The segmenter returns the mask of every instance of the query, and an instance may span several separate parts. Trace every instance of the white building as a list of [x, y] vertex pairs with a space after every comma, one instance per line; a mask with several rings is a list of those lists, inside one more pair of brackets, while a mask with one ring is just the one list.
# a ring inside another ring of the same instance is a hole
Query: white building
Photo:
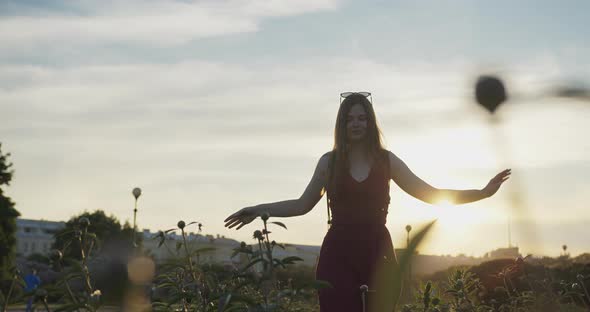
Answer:
[[17, 255], [26, 256], [24, 257], [37, 253], [44, 254], [48, 254], [54, 241], [54, 233], [65, 227], [65, 222], [60, 222], [41, 220], [34, 220], [17, 218], [16, 222], [17, 228], [16, 238], [17, 240]]
[[487, 256], [492, 259], [515, 259], [515, 258], [520, 256], [519, 249], [518, 247], [509, 247], [505, 248], [499, 248], [489, 252]]
[[[65, 222], [25, 219], [17, 218], [17, 255], [27, 257], [36, 253], [48, 255], [54, 242], [54, 234], [65, 227]], [[240, 242], [220, 235], [206, 235], [190, 232], [187, 235], [187, 241], [191, 252], [193, 253], [200, 249], [209, 248], [214, 249], [200, 253], [198, 258], [200, 263], [218, 263], [238, 266], [248, 260], [245, 255], [241, 254], [232, 257], [235, 248], [240, 247]], [[177, 257], [185, 257], [185, 249], [176, 250], [177, 243], [182, 242], [182, 236], [173, 232], [167, 234], [166, 245], [158, 247], [159, 239], [153, 239], [158, 235], [146, 229], [143, 232], [143, 248], [151, 253], [158, 262]], [[285, 244], [285, 250], [275, 246], [272, 257], [279, 258], [294, 256], [301, 257], [304, 261], [295, 263], [311, 266], [315, 266], [319, 255], [320, 246], [312, 246]], [[257, 245], [252, 244], [256, 251]]]

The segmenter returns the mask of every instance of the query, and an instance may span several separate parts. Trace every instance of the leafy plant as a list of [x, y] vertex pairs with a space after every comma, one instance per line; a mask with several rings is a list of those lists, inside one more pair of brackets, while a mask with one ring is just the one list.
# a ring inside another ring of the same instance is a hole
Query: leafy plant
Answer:
[[[61, 280], [56, 285], [65, 287], [65, 294], [62, 288], [58, 288], [52, 289], [54, 293], [62, 296], [65, 303], [58, 307], [55, 311], [97, 311], [102, 304], [101, 300], [102, 292], [94, 287], [89, 268], [88, 263], [96, 243], [97, 238], [94, 233], [89, 232], [90, 221], [87, 217], [82, 217], [77, 220], [77, 225], [73, 230], [63, 233], [65, 237], [65, 243], [62, 250], [54, 250], [51, 255], [51, 259], [56, 269], [63, 273]], [[79, 259], [65, 258], [63, 256], [72, 245], [76, 246], [75, 250], [79, 251]], [[83, 289], [79, 290], [72, 288], [70, 284], [73, 281], [81, 281]], [[41, 298], [48, 309], [46, 302], [47, 292], [40, 291], [36, 297]]]
[[250, 246], [244, 242], [234, 249], [231, 258], [238, 256], [243, 260], [241, 267], [223, 267], [198, 261], [200, 253], [211, 252], [213, 248], [199, 248], [191, 251], [184, 229], [189, 225], [198, 224], [200, 229], [201, 224], [196, 222], [186, 223], [182, 221], [178, 222], [177, 227], [166, 231], [161, 231], [156, 238], [160, 241], [158, 246], [165, 246], [171, 254], [175, 254], [167, 244], [167, 234], [175, 230], [180, 230], [183, 240], [176, 243], [176, 255], [180, 255], [180, 251], [184, 250], [183, 256], [162, 266], [162, 272], [156, 280], [157, 288], [165, 293], [152, 305], [154, 310], [161, 311], [177, 310], [187, 311], [310, 311], [314, 308], [305, 309], [309, 304], [305, 301], [309, 293], [323, 287], [329, 287], [327, 283], [320, 281], [295, 286], [289, 281], [281, 283], [277, 278], [277, 272], [303, 260], [292, 255], [281, 259], [274, 257], [273, 251], [277, 248], [285, 249], [284, 245], [271, 240], [269, 226], [274, 225], [287, 229], [286, 225], [280, 222], [268, 222], [269, 215], [262, 215], [263, 229], [252, 232], [256, 243]]

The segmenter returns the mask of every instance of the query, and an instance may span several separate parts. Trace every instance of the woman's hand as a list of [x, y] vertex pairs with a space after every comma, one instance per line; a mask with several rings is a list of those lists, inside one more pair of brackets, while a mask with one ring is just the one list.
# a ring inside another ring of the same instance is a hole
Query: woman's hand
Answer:
[[486, 196], [486, 197], [490, 197], [496, 193], [501, 185], [509, 178], [511, 173], [511, 169], [507, 169], [499, 173], [493, 178], [492, 178], [483, 190], [482, 190]]
[[251, 222], [261, 214], [256, 207], [246, 207], [229, 216], [229, 217], [224, 220], [226, 227], [231, 228], [238, 226], [236, 230]]

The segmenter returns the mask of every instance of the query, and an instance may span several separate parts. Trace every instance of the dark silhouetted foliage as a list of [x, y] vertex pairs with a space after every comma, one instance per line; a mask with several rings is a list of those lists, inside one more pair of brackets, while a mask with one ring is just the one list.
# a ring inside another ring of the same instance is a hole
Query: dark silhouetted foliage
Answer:
[[96, 235], [96, 244], [93, 250], [102, 254], [115, 252], [120, 255], [122, 251], [130, 252], [133, 248], [132, 239], [132, 228], [127, 224], [122, 227], [118, 219], [112, 215], [108, 217], [103, 210], [97, 210], [93, 212], [85, 212], [79, 215], [72, 217], [66, 223], [65, 227], [55, 234], [55, 241], [53, 247], [55, 249], [62, 250], [65, 258], [81, 259], [79, 244], [71, 244], [64, 249], [66, 243], [76, 236], [76, 231], [82, 231], [80, 220], [89, 220], [88, 231]]
[[11, 278], [11, 268], [13, 267], [16, 253], [16, 218], [21, 214], [14, 208], [15, 204], [10, 198], [4, 194], [3, 186], [6, 185], [8, 186], [13, 176], [12, 164], [7, 160], [11, 153], [3, 154], [1, 142], [0, 145], [0, 288], [5, 292]]

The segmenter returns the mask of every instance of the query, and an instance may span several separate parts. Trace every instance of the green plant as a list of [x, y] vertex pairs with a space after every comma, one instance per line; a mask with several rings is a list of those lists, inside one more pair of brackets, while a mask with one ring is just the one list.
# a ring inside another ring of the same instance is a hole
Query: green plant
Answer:
[[6, 312], [12, 296], [17, 285], [23, 287], [24, 287], [24, 282], [21, 277], [20, 275], [20, 271], [16, 268], [12, 268], [12, 276], [9, 288], [5, 297], [0, 291], [0, 298], [3, 312]]
[[[174, 254], [167, 245], [167, 234], [175, 230], [180, 230], [183, 239], [176, 242], [176, 255], [180, 255], [180, 251], [184, 250], [182, 257], [170, 260], [161, 267], [161, 271], [156, 280], [157, 288], [164, 293], [152, 305], [154, 310], [161, 311], [177, 310], [186, 311], [313, 311], [318, 308], [306, 302], [311, 295], [315, 295], [315, 290], [329, 286], [326, 282], [312, 280], [307, 283], [294, 285], [290, 279], [280, 281], [277, 277], [278, 272], [283, 273], [291, 265], [303, 260], [298, 257], [290, 256], [281, 259], [274, 257], [273, 252], [276, 247], [285, 249], [284, 245], [271, 240], [269, 226], [272, 224], [287, 229], [282, 222], [268, 222], [269, 215], [262, 215], [263, 229], [254, 231], [253, 238], [257, 241], [253, 246], [243, 242], [234, 249], [231, 258], [238, 256], [245, 261], [238, 267], [226, 267], [198, 261], [200, 253], [212, 251], [212, 248], [199, 248], [192, 251], [184, 229], [197, 222], [187, 223], [179, 221], [176, 228], [159, 232], [156, 238], [160, 240], [159, 246], [165, 246], [170, 253]], [[192, 261], [195, 256], [197, 261]]]
[[[82, 217], [77, 220], [77, 225], [73, 230], [62, 233], [66, 238], [64, 246], [62, 250], [54, 250], [51, 255], [51, 259], [57, 270], [63, 273], [63, 276], [56, 286], [64, 286], [65, 290], [65, 295], [62, 288], [57, 288], [53, 289], [54, 292], [63, 296], [65, 303], [58, 307], [55, 311], [97, 311], [102, 304], [101, 299], [102, 294], [101, 290], [94, 288], [88, 264], [97, 239], [96, 235], [88, 230], [91, 224], [90, 220], [86, 217]], [[76, 246], [75, 250], [79, 251], [79, 259], [65, 258], [63, 256], [72, 245]], [[74, 280], [78, 280], [82, 281], [83, 289], [79, 291], [74, 290], [69, 283]], [[46, 304], [47, 294], [43, 296], [38, 296]]]

